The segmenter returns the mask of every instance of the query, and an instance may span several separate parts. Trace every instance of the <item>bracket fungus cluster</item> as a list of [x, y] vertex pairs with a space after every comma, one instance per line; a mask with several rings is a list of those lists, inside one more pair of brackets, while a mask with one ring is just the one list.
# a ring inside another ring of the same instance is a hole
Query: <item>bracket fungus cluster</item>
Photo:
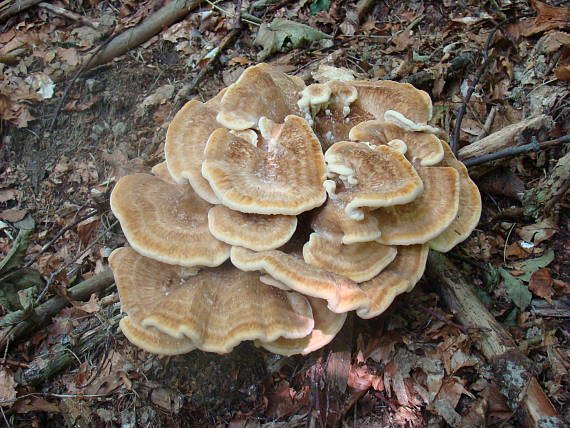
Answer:
[[154, 167], [151, 174], [133, 174], [120, 179], [112, 192], [111, 206], [131, 247], [114, 250], [110, 259], [125, 314], [120, 327], [129, 340], [143, 349], [160, 354], [180, 354], [196, 349], [219, 353], [229, 352], [242, 341], [250, 340], [272, 352], [287, 355], [309, 353], [329, 343], [340, 330], [350, 310], [365, 319], [380, 315], [399, 294], [410, 291], [423, 275], [429, 248], [446, 252], [467, 237], [479, 221], [481, 198], [465, 167], [457, 161], [437, 129], [428, 124], [433, 109], [429, 95], [407, 84], [385, 81], [334, 80], [306, 85], [301, 79], [283, 73], [264, 63], [246, 69], [237, 81], [207, 102], [190, 101], [175, 115], [166, 135], [165, 162]]

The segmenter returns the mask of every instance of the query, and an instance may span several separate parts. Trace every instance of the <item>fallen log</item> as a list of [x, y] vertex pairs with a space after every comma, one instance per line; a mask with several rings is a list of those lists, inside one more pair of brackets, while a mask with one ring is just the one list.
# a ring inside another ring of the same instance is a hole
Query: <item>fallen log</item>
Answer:
[[507, 398], [512, 409], [518, 409], [522, 412], [521, 419], [524, 427], [529, 428], [552, 427], [563, 426], [563, 421], [534, 376], [528, 369], [527, 359], [518, 349], [514, 340], [510, 335], [487, 310], [474, 293], [470, 285], [459, 270], [442, 254], [430, 250], [427, 268], [427, 274], [432, 284], [459, 322], [468, 328], [478, 328], [481, 337], [479, 345], [482, 352], [494, 368], [501, 391]]
[[92, 294], [106, 290], [113, 283], [114, 279], [112, 271], [108, 268], [100, 273], [88, 279], [69, 289], [66, 297], [58, 296], [53, 297], [34, 309], [33, 318], [22, 321], [15, 325], [4, 329], [0, 334], [0, 347], [4, 348], [8, 344], [23, 338], [39, 327], [45, 326], [53, 316], [68, 305], [70, 301], [81, 300], [88, 300]]
[[7, 7], [3, 10], [0, 10], [0, 23], [4, 21], [10, 17], [19, 13], [43, 1], [44, 0], [15, 0], [13, 4]]

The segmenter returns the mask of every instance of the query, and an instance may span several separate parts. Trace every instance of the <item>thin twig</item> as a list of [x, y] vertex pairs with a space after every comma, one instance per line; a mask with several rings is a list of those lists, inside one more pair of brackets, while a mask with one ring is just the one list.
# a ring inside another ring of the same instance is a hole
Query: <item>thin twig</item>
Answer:
[[30, 368], [30, 365], [28, 364], [15, 361], [11, 360], [2, 360], [1, 362], [0, 360], [0, 365], [5, 365], [12, 366], [20, 368], [26, 369]]
[[536, 141], [520, 146], [510, 148], [498, 151], [498, 152], [487, 154], [479, 157], [469, 158], [462, 161], [465, 166], [469, 167], [492, 161], [521, 154], [543, 150], [553, 146], [570, 142], [570, 134], [540, 143]]
[[73, 228], [80, 223], [100, 213], [96, 210], [77, 218], [70, 224], [64, 227], [47, 243], [46, 243], [34, 257], [33, 259], [26, 263], [25, 267], [29, 267], [36, 261], [38, 257], [46, 251], [62, 236], [69, 230]]
[[79, 22], [84, 25], [89, 26], [96, 29], [99, 27], [99, 24], [91, 21], [83, 16], [65, 9], [61, 7], [53, 5], [50, 3], [42, 2], [37, 5], [53, 13], [75, 21]]
[[467, 105], [479, 82], [484, 73], [491, 58], [489, 52], [492, 42], [492, 40], [497, 31], [506, 24], [517, 20], [525, 16], [516, 16], [503, 20], [494, 27], [488, 35], [483, 53], [483, 60], [477, 72], [474, 80], [469, 86], [464, 100], [460, 106], [457, 114], [455, 126], [453, 130], [450, 142], [450, 147], [454, 154], [457, 154], [462, 121], [467, 109]]
[[417, 306], [423, 311], [429, 314], [438, 320], [461, 331], [462, 333], [467, 335], [469, 333], [468, 332], [467, 328], [461, 325], [455, 323], [451, 321], [445, 317], [430, 309], [420, 304], [420, 305]]
[[63, 105], [71, 88], [79, 77], [89, 66], [92, 61], [97, 55], [100, 52], [114, 39], [115, 35], [115, 30], [114, 28], [110, 35], [80, 67], [76, 72], [72, 78], [70, 82], [65, 89], [62, 95], [55, 111], [52, 117], [50, 124], [48, 128], [48, 132], [51, 132], [63, 107]]

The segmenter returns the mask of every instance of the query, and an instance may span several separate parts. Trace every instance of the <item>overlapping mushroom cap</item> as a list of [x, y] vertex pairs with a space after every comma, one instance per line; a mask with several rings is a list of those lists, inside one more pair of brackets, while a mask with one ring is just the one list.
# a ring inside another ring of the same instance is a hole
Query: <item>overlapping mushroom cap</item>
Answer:
[[285, 355], [306, 354], [327, 345], [340, 330], [350, 310], [363, 318], [373, 318], [385, 311], [397, 295], [411, 290], [422, 276], [430, 247], [445, 252], [466, 238], [478, 223], [481, 207], [480, 194], [463, 166], [438, 136], [442, 133], [428, 123], [432, 113], [430, 96], [410, 85], [387, 81], [330, 81], [309, 85], [264, 63], [248, 68], [236, 82], [205, 103], [192, 100], [176, 114], [167, 132], [164, 162], [154, 167], [151, 174], [134, 174], [120, 179], [112, 192], [111, 205], [132, 248], [117, 249], [110, 257], [125, 316], [120, 326], [129, 341], [150, 352], [173, 355], [197, 349], [220, 353], [230, 352], [240, 341], [250, 340], [270, 351]]

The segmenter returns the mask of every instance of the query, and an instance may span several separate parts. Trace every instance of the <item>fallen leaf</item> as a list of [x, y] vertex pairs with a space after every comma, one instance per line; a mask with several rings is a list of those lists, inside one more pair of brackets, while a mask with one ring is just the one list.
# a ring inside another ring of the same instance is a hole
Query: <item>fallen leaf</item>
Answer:
[[60, 410], [57, 404], [48, 401], [40, 397], [34, 396], [23, 398], [17, 400], [14, 404], [13, 409], [16, 413], [25, 413], [37, 411], [52, 413], [60, 413]]
[[551, 238], [557, 231], [557, 226], [555, 221], [551, 218], [547, 218], [537, 223], [519, 228], [516, 233], [525, 241], [534, 243], [536, 245]]
[[27, 210], [13, 209], [8, 209], [10, 210], [5, 210], [1, 212], [0, 213], [0, 219], [13, 223], [22, 220], [26, 215], [28, 211]]
[[552, 300], [551, 298], [554, 293], [553, 284], [553, 280], [550, 274], [550, 270], [547, 268], [542, 268], [533, 273], [530, 278], [529, 284], [529, 288], [535, 295], [543, 298], [552, 304]]
[[525, 309], [530, 303], [532, 298], [532, 294], [524, 284], [522, 281], [512, 275], [506, 270], [500, 267], [498, 270], [502, 278], [508, 294], [513, 302], [521, 311]]
[[542, 2], [535, 0], [530, 5], [537, 11], [538, 16], [529, 20], [524, 20], [523, 35], [526, 37], [549, 30], [569, 28], [570, 26], [570, 7], [552, 6]]
[[331, 36], [304, 24], [280, 18], [276, 18], [269, 24], [262, 24], [253, 43], [264, 48], [258, 55], [258, 59], [260, 62], [276, 52], [283, 52], [292, 49], [301, 47], [311, 42], [326, 39], [331, 39]]
[[12, 407], [14, 403], [13, 401], [16, 397], [17, 393], [15, 387], [17, 384], [14, 379], [11, 372], [5, 367], [0, 366], [0, 406]]
[[513, 268], [520, 271], [523, 271], [523, 274], [518, 277], [524, 281], [529, 281], [532, 274], [539, 269], [548, 266], [554, 259], [554, 251], [550, 248], [543, 256], [532, 259], [529, 259], [521, 262], [513, 263]]
[[10, 188], [6, 189], [1, 189], [0, 192], [0, 203], [2, 203], [8, 201], [17, 199], [18, 194], [17, 190]]

